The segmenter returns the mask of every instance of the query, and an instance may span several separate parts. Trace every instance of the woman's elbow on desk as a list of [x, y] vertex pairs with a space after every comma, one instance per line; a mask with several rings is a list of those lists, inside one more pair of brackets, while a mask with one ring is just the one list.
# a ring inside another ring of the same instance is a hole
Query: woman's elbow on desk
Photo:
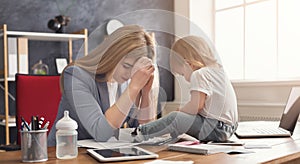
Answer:
[[109, 140], [110, 138], [114, 136], [114, 132], [110, 131], [112, 132], [110, 132], [103, 130], [101, 131], [100, 129], [99, 133], [95, 134], [93, 138], [94, 138], [95, 141], [100, 142], [105, 142]]

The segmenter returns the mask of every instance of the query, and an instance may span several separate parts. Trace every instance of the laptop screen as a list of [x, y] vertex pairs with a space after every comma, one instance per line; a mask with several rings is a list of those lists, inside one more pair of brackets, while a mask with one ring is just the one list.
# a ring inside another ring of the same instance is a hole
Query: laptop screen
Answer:
[[287, 130], [291, 132], [291, 135], [293, 132], [295, 127], [299, 116], [300, 110], [300, 87], [293, 87], [292, 89], [289, 97], [284, 111], [282, 115], [279, 127], [280, 127]]

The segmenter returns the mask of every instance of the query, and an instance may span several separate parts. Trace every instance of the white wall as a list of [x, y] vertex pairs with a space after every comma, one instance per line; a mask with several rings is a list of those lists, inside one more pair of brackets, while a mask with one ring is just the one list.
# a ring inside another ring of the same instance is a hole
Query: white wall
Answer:
[[268, 82], [234, 82], [233, 85], [237, 96], [238, 104], [239, 116], [240, 120], [279, 120], [286, 104], [290, 91], [293, 86], [300, 86], [300, 81], [270, 81]]
[[[196, 34], [202, 31], [212, 41], [213, 31], [213, 16], [212, 12], [213, 0], [174, 0], [174, 6], [175, 16], [174, 20], [175, 24], [175, 34], [180, 37], [192, 34]], [[175, 80], [175, 99], [173, 103], [177, 104], [181, 102], [185, 102], [189, 100], [190, 97], [186, 90], [188, 90], [187, 84], [183, 78], [179, 78]]]
[[[246, 120], [279, 120], [289, 95], [290, 91], [293, 86], [300, 86], [300, 81], [276, 81], [254, 82], [244, 82], [236, 81], [232, 82], [236, 93], [238, 102], [239, 118], [241, 121]], [[195, 25], [200, 27], [207, 36], [213, 41], [214, 34], [213, 5], [213, 0], [174, 0], [174, 9], [176, 13], [186, 16], [193, 24], [188, 23], [184, 24], [178, 20], [175, 19], [175, 33], [180, 36], [190, 34], [197, 33], [196, 29], [191, 26]], [[183, 82], [183, 79], [176, 79], [175, 82], [175, 98], [174, 102], [168, 102], [163, 111], [163, 115], [175, 109], [189, 100], [189, 93], [186, 92], [187, 88], [187, 84]]]
[[[190, 17], [189, 17], [192, 24], [194, 24], [198, 27], [201, 28], [206, 35], [208, 37], [212, 40], [214, 35], [213, 34], [213, 27], [214, 22], [213, 13], [213, 0], [189, 0], [190, 5], [189, 3], [190, 8], [189, 12]], [[193, 34], [197, 32], [192, 30], [197, 30], [199, 29], [194, 29], [191, 27], [190, 29], [190, 33]]]

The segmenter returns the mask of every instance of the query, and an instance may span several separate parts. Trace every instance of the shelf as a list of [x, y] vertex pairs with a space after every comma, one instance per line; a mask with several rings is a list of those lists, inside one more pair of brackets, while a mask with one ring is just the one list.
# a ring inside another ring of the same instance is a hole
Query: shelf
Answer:
[[[7, 80], [10, 81], [15, 81], [15, 77], [7, 77]], [[4, 78], [0, 78], [0, 82], [4, 82]]]
[[[84, 50], [84, 55], [87, 55], [88, 51], [88, 33], [87, 29], [83, 29], [79, 31], [70, 34], [64, 33], [57, 33], [35, 32], [13, 31], [7, 30], [7, 25], [5, 24], [0, 27], [0, 36], [3, 40], [3, 54], [3, 66], [3, 70], [0, 70], [0, 89], [4, 89], [4, 105], [5, 115], [0, 115], [0, 126], [5, 126], [6, 140], [6, 144], [10, 144], [9, 138], [9, 127], [15, 127], [16, 125], [15, 121], [9, 121], [5, 122], [6, 118], [8, 121], [13, 116], [9, 116], [9, 98], [14, 99], [8, 91], [10, 81], [15, 81], [15, 77], [11, 77], [8, 71], [9, 64], [8, 43], [8, 39], [9, 37], [13, 38], [17, 38], [17, 48], [22, 47], [17, 50], [17, 61], [18, 71], [20, 71], [19, 66], [25, 63], [21, 63], [20, 60], [21, 55], [28, 57], [28, 42], [33, 40], [40, 41], [53, 41], [68, 42], [68, 51], [69, 61], [71, 64], [72, 60], [73, 52], [72, 47], [73, 41], [79, 40], [83, 40]], [[28, 60], [26, 60], [26, 61], [28, 65]], [[20, 50], [25, 50], [23, 51]]]
[[[16, 118], [12, 116], [9, 116], [9, 117], [8, 121], [9, 119], [8, 126], [9, 127], [16, 127]], [[5, 118], [5, 115], [0, 115], [0, 118], [3, 120], [0, 120], [0, 126], [5, 126], [6, 124], [6, 122], [4, 118]]]
[[[8, 125], [8, 127], [16, 127], [16, 123], [15, 122], [11, 123], [13, 122], [9, 122]], [[0, 126], [5, 126], [6, 124], [5, 119], [3, 123], [3, 121], [0, 121]]]
[[33, 32], [29, 32], [11, 31], [7, 31], [7, 36], [10, 37], [23, 37], [27, 38], [31, 40], [36, 40], [53, 41], [67, 41], [72, 40], [85, 39], [86, 36], [83, 34], [72, 34], [54, 33], [49, 33]]

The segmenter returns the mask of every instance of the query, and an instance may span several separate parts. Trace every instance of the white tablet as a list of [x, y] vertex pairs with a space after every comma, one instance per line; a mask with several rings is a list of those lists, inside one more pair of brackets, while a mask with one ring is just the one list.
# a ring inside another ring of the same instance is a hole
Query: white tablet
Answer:
[[154, 158], [158, 158], [158, 154], [156, 154], [146, 150], [139, 147], [134, 147], [136, 146], [132, 147], [115, 148], [109, 149], [87, 149], [88, 154], [89, 154], [101, 162], [123, 161], [129, 160], [148, 159]]

